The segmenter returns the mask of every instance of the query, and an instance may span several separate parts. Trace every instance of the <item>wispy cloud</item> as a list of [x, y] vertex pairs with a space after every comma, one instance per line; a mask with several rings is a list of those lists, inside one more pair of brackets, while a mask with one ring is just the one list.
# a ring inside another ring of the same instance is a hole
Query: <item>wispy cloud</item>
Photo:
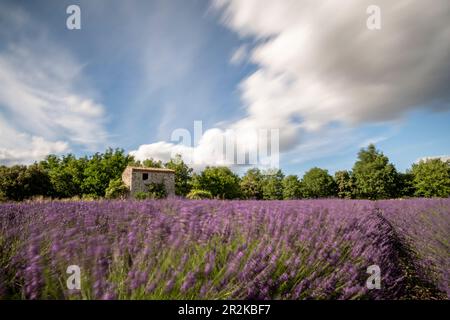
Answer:
[[[0, 9], [11, 12], [11, 16], [3, 17], [8, 19], [8, 30], [16, 36], [8, 38], [0, 52], [0, 117], [0, 129], [2, 136], [0, 143], [0, 163], [20, 162], [25, 163], [39, 159], [49, 153], [59, 153], [68, 151], [73, 146], [79, 146], [86, 150], [94, 150], [105, 143], [107, 136], [104, 126], [104, 106], [94, 100], [90, 95], [96, 89], [90, 89], [89, 94], [81, 89], [88, 81], [83, 75], [83, 66], [71, 54], [51, 40], [46, 29], [25, 12], [14, 7]], [[29, 36], [31, 30], [35, 36]]]
[[[256, 71], [240, 83], [241, 99], [248, 115], [221, 130], [257, 129], [280, 128], [280, 151], [308, 150], [304, 137], [317, 141], [314, 136], [321, 137], [324, 130], [330, 130], [330, 123], [350, 127], [368, 123], [381, 123], [397, 119], [413, 109], [420, 108], [439, 110], [450, 108], [450, 31], [448, 20], [450, 9], [446, 0], [437, 0], [431, 5], [422, 1], [412, 0], [395, 1], [381, 0], [376, 3], [381, 7], [382, 19], [382, 30], [370, 30], [366, 27], [367, 7], [373, 3], [367, 0], [335, 1], [326, 2], [289, 0], [284, 1], [274, 0], [263, 1], [255, 0], [215, 0], [212, 6], [222, 14], [222, 23], [246, 40], [253, 41], [254, 45], [248, 53], [251, 62], [258, 67]], [[239, 61], [244, 53], [239, 48], [232, 60]], [[317, 146], [308, 154], [308, 158], [319, 152]], [[371, 140], [384, 139], [377, 136]]]
[[60, 140], [52, 141], [47, 140], [40, 136], [33, 135], [23, 132], [18, 131], [9, 125], [7, 121], [0, 115], [0, 134], [1, 138], [0, 149], [0, 164], [4, 164], [8, 165], [20, 163], [29, 163], [35, 160], [41, 159], [49, 154], [57, 154], [65, 152], [69, 150], [69, 146], [68, 143]]
[[248, 53], [247, 45], [244, 44], [242, 45], [234, 51], [230, 59], [230, 63], [237, 65], [241, 64], [247, 57]]
[[[392, 120], [406, 111], [425, 105], [450, 107], [450, 94], [446, 85], [450, 79], [450, 27], [446, 21], [450, 11], [447, 1], [435, 1], [431, 8], [421, 1], [404, 1], [393, 3], [389, 1], [379, 1], [378, 5], [382, 8], [383, 22], [381, 31], [373, 31], [366, 28], [366, 9], [370, 1], [329, 2], [322, 4], [312, 1], [247, 1], [221, 0], [215, 2], [216, 7], [224, 12], [224, 23], [244, 37], [267, 38], [251, 52], [251, 60], [260, 68], [241, 84], [242, 96], [249, 112], [249, 118], [259, 122], [269, 117], [282, 118], [285, 124], [292, 125], [289, 120], [294, 114], [302, 118], [302, 127], [313, 130], [333, 121], [355, 123]], [[413, 24], [410, 20], [411, 16], [417, 17]]]

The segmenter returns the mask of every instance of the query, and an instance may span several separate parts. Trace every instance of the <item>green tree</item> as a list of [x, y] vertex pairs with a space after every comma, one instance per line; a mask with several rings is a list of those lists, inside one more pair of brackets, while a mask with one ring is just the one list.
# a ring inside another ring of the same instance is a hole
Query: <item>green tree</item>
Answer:
[[182, 159], [181, 155], [177, 154], [175, 159], [170, 159], [170, 161], [165, 164], [165, 167], [175, 171], [175, 191], [176, 195], [182, 196], [186, 196], [190, 192], [191, 188], [191, 184], [192, 176], [193, 169], [188, 166]]
[[417, 164], [413, 164], [411, 172], [413, 176], [413, 182], [416, 196], [433, 197], [450, 197], [450, 161], [443, 162], [439, 159], [432, 159], [427, 161], [422, 161]]
[[413, 197], [415, 193], [414, 182], [414, 176], [409, 170], [405, 173], [398, 172], [397, 183], [397, 195], [401, 197]]
[[108, 148], [105, 153], [96, 153], [87, 161], [84, 173], [85, 178], [83, 181], [82, 186], [83, 194], [88, 195], [94, 195], [100, 197], [104, 196], [110, 181], [114, 179], [119, 179], [127, 165], [132, 161], [132, 157], [124, 153], [124, 150], [120, 149], [114, 149]]
[[100, 153], [95, 153], [89, 160], [86, 165], [84, 172], [85, 179], [83, 181], [82, 186], [82, 194], [87, 195], [96, 195], [98, 196], [103, 195], [108, 186], [111, 179], [114, 179], [118, 177], [111, 177], [105, 172], [104, 167], [102, 161], [103, 155]]
[[0, 190], [4, 197], [10, 200], [19, 201], [23, 200], [25, 197], [24, 178], [26, 170], [26, 166], [19, 165], [15, 165], [11, 167], [4, 166], [0, 167]]
[[265, 171], [263, 175], [262, 186], [263, 199], [268, 200], [279, 200], [283, 199], [283, 181], [284, 175], [280, 169], [270, 169]]
[[262, 183], [263, 177], [261, 171], [257, 168], [253, 168], [248, 170], [241, 180], [240, 185], [242, 195], [244, 199], [255, 199], [259, 200], [263, 198], [262, 187]]
[[145, 159], [142, 163], [142, 164], [144, 167], [153, 168], [162, 168], [164, 167], [163, 164], [161, 160], [156, 160], [152, 158], [148, 159]]
[[239, 177], [235, 174], [227, 167], [213, 167], [208, 166], [199, 174], [194, 174], [192, 182], [193, 189], [205, 190], [210, 192], [213, 197], [217, 197], [223, 199], [234, 199], [240, 197]]
[[337, 196], [340, 198], [344, 198], [349, 199], [353, 198], [355, 191], [355, 185], [354, 180], [350, 172], [345, 170], [343, 171], [339, 171], [335, 172], [334, 178], [336, 187]]
[[141, 167], [143, 166], [141, 162], [141, 161], [134, 159], [134, 157], [133, 156], [129, 156], [129, 158], [128, 165], [134, 167]]
[[84, 171], [86, 167], [87, 161], [86, 157], [78, 159], [71, 153], [60, 158], [54, 155], [50, 155], [44, 160], [40, 162], [40, 165], [48, 171], [48, 173], [52, 187], [51, 192], [51, 197], [63, 198], [77, 196], [82, 196], [82, 184], [84, 180]]
[[27, 198], [34, 196], [51, 196], [52, 192], [52, 186], [50, 178], [47, 170], [41, 165], [37, 163], [35, 163], [29, 166], [28, 166], [25, 172], [24, 182], [25, 196]]
[[297, 176], [295, 175], [289, 175], [284, 178], [282, 182], [283, 188], [283, 199], [289, 200], [294, 199], [300, 199], [301, 197], [301, 185], [299, 180]]
[[1, 166], [0, 169], [0, 193], [4, 199], [19, 201], [38, 195], [49, 196], [51, 188], [50, 178], [46, 170], [39, 164], [36, 163], [28, 167], [23, 165], [16, 165], [11, 167]]
[[336, 188], [335, 183], [332, 176], [328, 172], [327, 170], [315, 167], [305, 173], [303, 177], [301, 182], [303, 195], [308, 198], [313, 198], [330, 197], [336, 195]]
[[361, 149], [358, 155], [358, 159], [354, 165], [353, 170], [353, 175], [355, 179], [357, 196], [360, 198], [377, 199], [395, 197], [397, 189], [397, 180], [398, 176], [395, 168], [393, 164], [389, 163], [389, 159], [384, 154], [377, 150], [373, 144], [370, 144], [367, 149]]

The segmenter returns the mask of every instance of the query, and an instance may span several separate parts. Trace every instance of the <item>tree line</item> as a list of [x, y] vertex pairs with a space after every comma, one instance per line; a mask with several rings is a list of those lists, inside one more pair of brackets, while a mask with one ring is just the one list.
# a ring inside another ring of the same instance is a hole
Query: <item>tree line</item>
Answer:
[[[114, 198], [123, 196], [126, 192], [126, 187], [121, 180], [121, 175], [126, 166], [163, 167], [175, 170], [175, 189], [176, 195], [193, 199], [209, 198], [271, 200], [337, 197], [351, 199], [378, 199], [408, 197], [450, 197], [450, 161], [443, 162], [439, 159], [433, 159], [413, 164], [405, 173], [399, 172], [386, 156], [372, 145], [359, 151], [356, 161], [351, 171], [338, 171], [332, 176], [327, 170], [316, 167], [309, 170], [300, 178], [296, 175], [284, 175], [281, 169], [263, 171], [252, 167], [241, 177], [227, 167], [209, 166], [197, 174], [178, 156], [165, 163], [151, 159], [138, 161], [120, 149], [109, 149], [104, 152], [78, 158], [72, 154], [61, 156], [49, 155], [42, 161], [29, 165], [0, 166], [0, 201], [19, 201], [39, 196], [57, 199], [76, 197], [82, 199]], [[148, 196], [165, 194], [161, 191], [149, 192]]]

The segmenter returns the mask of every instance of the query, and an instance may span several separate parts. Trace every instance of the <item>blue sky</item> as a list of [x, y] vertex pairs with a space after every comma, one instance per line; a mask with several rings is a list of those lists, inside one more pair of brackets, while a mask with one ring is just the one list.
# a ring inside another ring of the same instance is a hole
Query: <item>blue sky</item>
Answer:
[[[450, 154], [449, 76], [450, 72], [450, 27], [445, 18], [450, 13], [445, 1], [436, 1], [436, 7], [412, 26], [404, 19], [424, 10], [420, 1], [405, 1], [402, 10], [389, 6], [389, 1], [379, 1], [385, 15], [383, 28], [375, 32], [366, 29], [363, 23], [367, 17], [363, 0], [339, 9], [344, 13], [332, 15], [339, 4], [315, 7], [312, 1], [269, 1], [264, 5], [257, 1], [30, 1], [0, 1], [0, 6], [0, 147], [0, 164], [29, 163], [51, 153], [63, 154], [69, 152], [81, 155], [104, 150], [109, 146], [122, 148], [140, 158], [151, 157], [166, 159], [177, 148], [171, 140], [171, 134], [177, 127], [192, 131], [195, 119], [203, 122], [203, 131], [214, 137], [227, 135], [225, 130], [277, 128], [280, 133], [280, 167], [287, 173], [301, 174], [310, 167], [317, 166], [331, 170], [350, 169], [360, 148], [373, 141], [401, 171], [419, 158]], [[81, 30], [66, 29], [66, 7], [75, 3], [81, 7]], [[203, 139], [197, 149], [205, 164], [221, 164], [211, 154], [209, 140]]]

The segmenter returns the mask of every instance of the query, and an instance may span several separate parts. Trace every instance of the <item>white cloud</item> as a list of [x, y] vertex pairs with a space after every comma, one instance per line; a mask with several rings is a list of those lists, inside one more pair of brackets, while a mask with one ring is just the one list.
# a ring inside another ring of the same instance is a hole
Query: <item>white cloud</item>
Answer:
[[225, 146], [226, 136], [232, 139], [233, 144], [236, 140], [230, 131], [227, 132], [217, 128], [205, 130], [195, 147], [193, 142], [184, 141], [188, 144], [179, 144], [171, 142], [158, 142], [141, 146], [136, 150], [129, 153], [139, 160], [144, 160], [150, 158], [163, 161], [167, 161], [172, 158], [177, 154], [181, 154], [185, 162], [189, 164], [196, 169], [200, 169], [207, 165], [232, 165], [234, 161], [227, 161], [226, 156], [223, 152]]
[[[378, 31], [368, 30], [365, 25], [367, 15], [365, 10], [371, 2], [357, 0], [342, 2], [336, 1], [321, 3], [314, 1], [215, 1], [216, 6], [224, 11], [226, 25], [242, 35], [260, 38], [271, 37], [252, 50], [252, 61], [260, 68], [241, 84], [243, 100], [249, 111], [249, 117], [258, 122], [272, 116], [279, 117], [288, 125], [290, 116], [297, 115], [303, 119], [302, 128], [313, 130], [333, 121], [352, 123], [392, 120], [407, 110], [439, 101], [442, 106], [450, 107], [450, 95], [446, 84], [450, 79], [450, 26], [447, 22], [450, 11], [447, 1], [435, 1], [432, 6], [420, 1], [377, 1], [382, 10], [382, 29]], [[409, 17], [415, 17], [413, 22]]]
[[448, 155], [442, 155], [438, 156], [433, 156], [423, 157], [416, 160], [415, 163], [418, 163], [422, 161], [426, 162], [426, 161], [435, 159], [439, 159], [444, 162], [449, 161], [450, 161], [450, 156]]
[[[47, 37], [44, 29], [23, 12], [12, 9], [15, 14], [11, 15], [8, 29], [17, 36], [9, 39], [4, 45], [0, 53], [0, 117], [4, 120], [0, 121], [0, 128], [2, 135], [0, 142], [0, 163], [26, 163], [43, 158], [46, 154], [66, 152], [70, 147], [76, 145], [88, 150], [94, 150], [106, 141], [107, 135], [103, 125], [104, 107], [93, 99], [91, 94], [79, 89], [79, 83], [86, 87], [86, 80], [82, 73], [83, 67], [72, 55], [63, 48], [58, 46]], [[32, 38], [24, 34], [32, 28], [37, 35]]]
[[[450, 28], [448, 21], [450, 10], [447, 0], [435, 0], [432, 4], [417, 0], [403, 0], [399, 1], [381, 0], [377, 2], [381, 9], [382, 21], [381, 30], [368, 30], [366, 26], [366, 8], [373, 3], [367, 0], [332, 1], [266, 0], [215, 0], [212, 6], [222, 14], [222, 22], [245, 40], [257, 41], [248, 55], [258, 69], [239, 84], [242, 100], [248, 115], [222, 129], [241, 129], [280, 128], [280, 150], [291, 153], [297, 150], [309, 150], [303, 137], [320, 137], [332, 125], [350, 128], [363, 123], [392, 121], [399, 118], [406, 112], [415, 108], [448, 109], [450, 105]], [[321, 154], [315, 147], [303, 160], [301, 153], [299, 162]], [[232, 60], [238, 61], [242, 54], [239, 48]]]
[[0, 164], [5, 164], [7, 165], [20, 163], [27, 164], [32, 163], [33, 161], [41, 159], [49, 154], [57, 154], [69, 151], [68, 143], [63, 141], [49, 141], [39, 136], [34, 136], [23, 132], [19, 132], [10, 126], [4, 118], [3, 119], [0, 114], [0, 135], [2, 138], [0, 145]]
[[[265, 131], [259, 132], [255, 132], [251, 130], [238, 130], [213, 128], [203, 132], [196, 143], [189, 137], [181, 144], [173, 142], [158, 142], [141, 146], [136, 150], [129, 152], [138, 160], [143, 160], [151, 158], [165, 162], [174, 157], [178, 154], [182, 155], [184, 161], [196, 170], [199, 170], [208, 165], [229, 166], [237, 169], [248, 166], [257, 166], [263, 169], [275, 167], [279, 166], [278, 149], [275, 143], [271, 140], [273, 134], [276, 138], [276, 132]], [[271, 150], [262, 148], [261, 145], [271, 146]]]
[[154, 160], [168, 161], [171, 157], [173, 153], [177, 154], [181, 154], [185, 159], [192, 152], [192, 148], [186, 146], [160, 141], [162, 142], [158, 142], [139, 146], [138, 150], [131, 151], [130, 154], [134, 156], [136, 160], [143, 160], [151, 158], [156, 159]]

